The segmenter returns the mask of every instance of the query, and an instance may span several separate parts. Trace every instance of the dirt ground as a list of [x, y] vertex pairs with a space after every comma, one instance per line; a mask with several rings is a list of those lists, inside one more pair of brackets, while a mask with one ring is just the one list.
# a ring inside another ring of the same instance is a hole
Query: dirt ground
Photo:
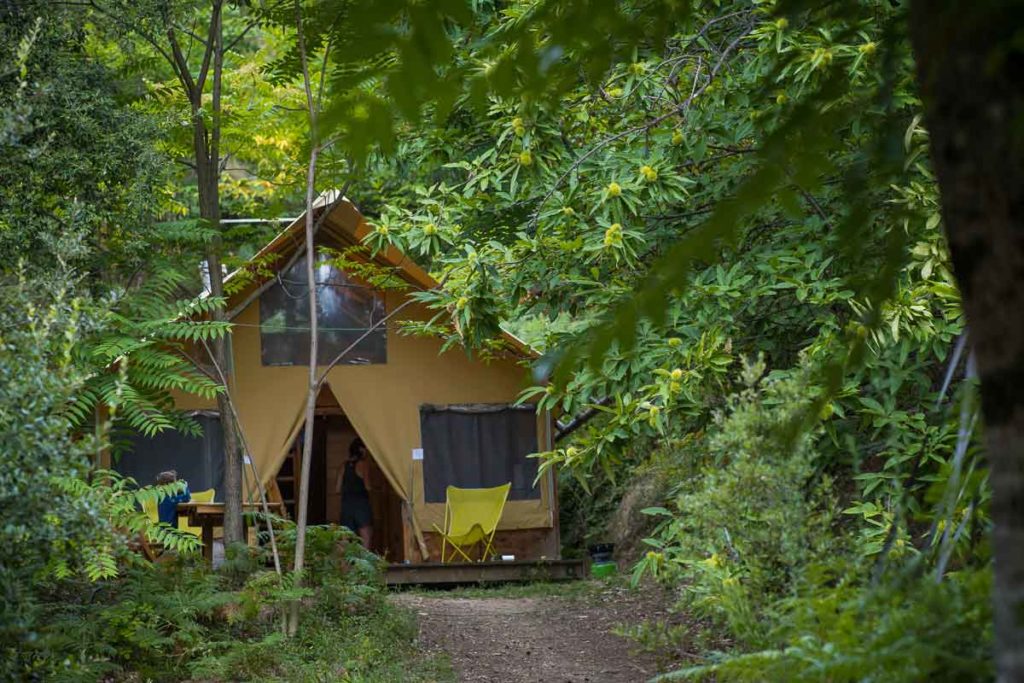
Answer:
[[417, 613], [419, 621], [419, 646], [432, 653], [442, 652], [449, 656], [459, 681], [556, 682], [560, 683], [605, 682], [612, 683], [646, 681], [658, 672], [658, 663], [652, 655], [637, 652], [633, 642], [611, 632], [618, 625], [633, 625], [648, 619], [673, 620], [668, 610], [672, 602], [665, 594], [655, 589], [634, 591], [619, 587], [606, 587], [583, 593], [529, 597], [487, 597], [482, 593], [467, 597], [442, 592], [397, 594], [394, 599]]

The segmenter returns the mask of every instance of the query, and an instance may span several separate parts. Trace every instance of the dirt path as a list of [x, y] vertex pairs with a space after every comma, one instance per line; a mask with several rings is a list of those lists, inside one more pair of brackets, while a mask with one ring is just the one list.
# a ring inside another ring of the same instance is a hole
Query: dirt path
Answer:
[[663, 594], [629, 591], [622, 588], [607, 588], [571, 597], [460, 597], [456, 594], [399, 594], [394, 599], [419, 614], [419, 645], [429, 652], [444, 652], [450, 657], [459, 681], [556, 682], [605, 682], [612, 683], [645, 681], [658, 672], [654, 657], [636, 653], [632, 642], [611, 632], [617, 626], [634, 624], [653, 617], [666, 618], [669, 602]]

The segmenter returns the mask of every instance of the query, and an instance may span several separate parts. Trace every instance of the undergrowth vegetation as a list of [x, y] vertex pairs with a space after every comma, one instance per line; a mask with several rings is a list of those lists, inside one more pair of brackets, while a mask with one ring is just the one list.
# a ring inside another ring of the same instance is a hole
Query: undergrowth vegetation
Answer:
[[[95, 581], [77, 579], [44, 581], [39, 594], [36, 633], [6, 662], [5, 676], [16, 679], [70, 681], [150, 680], [261, 681], [346, 681], [443, 680], [451, 676], [446, 661], [422, 656], [413, 649], [416, 628], [413, 615], [387, 601], [379, 560], [361, 546], [349, 531], [336, 527], [312, 527], [311, 561], [317, 569], [301, 589], [295, 586], [293, 574], [280, 575], [267, 567], [268, 559], [261, 550], [238, 546], [228, 547], [225, 563], [211, 572], [196, 555], [168, 556], [156, 564], [135, 563], [116, 577]], [[300, 635], [288, 638], [283, 631], [283, 609], [296, 598], [306, 603]]]
[[[801, 377], [760, 380], [732, 397], [702, 439], [676, 447], [668, 458], [679, 482], [663, 506], [644, 511], [659, 521], [646, 541], [652, 547], [636, 565], [635, 576], [650, 573], [666, 583], [680, 586], [680, 607], [713, 628], [673, 633], [669, 641], [652, 639], [641, 626], [633, 635], [661, 647], [697, 643], [707, 652], [702, 662], [664, 678], [670, 680], [711, 676], [726, 680], [859, 680], [866, 672], [883, 681], [985, 679], [994, 675], [987, 661], [991, 635], [990, 575], [980, 534], [967, 532], [958, 540], [957, 557], [944, 574], [937, 573], [939, 537], [928, 529], [936, 519], [927, 501], [939, 491], [946, 464], [940, 460], [918, 472], [920, 497], [906, 505], [913, 513], [898, 511], [892, 496], [869, 487], [874, 478], [857, 475], [836, 464], [835, 445], [822, 427], [793, 441], [781, 427], [807, 397]], [[750, 381], [760, 376], [756, 368], [747, 368]], [[715, 650], [725, 638], [730, 653]]]

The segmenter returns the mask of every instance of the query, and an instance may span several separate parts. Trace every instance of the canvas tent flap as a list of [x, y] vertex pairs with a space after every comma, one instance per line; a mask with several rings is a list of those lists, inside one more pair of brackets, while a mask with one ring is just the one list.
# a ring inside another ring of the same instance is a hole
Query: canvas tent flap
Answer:
[[[363, 442], [396, 493], [403, 500], [408, 501], [411, 487], [408, 473], [403, 472], [398, 458], [394, 457], [396, 444], [404, 439], [399, 433], [403, 426], [402, 421], [387, 417], [393, 414], [387, 404], [387, 392], [367, 387], [365, 381], [353, 381], [351, 374], [343, 372], [346, 368], [335, 367], [328, 372], [328, 385], [341, 406], [342, 410]], [[364, 393], [369, 389], [371, 394]]]
[[[303, 420], [308, 382], [306, 368], [263, 366], [260, 355], [260, 339], [258, 325], [258, 304], [247, 307], [237, 318], [232, 347], [235, 365], [233, 396], [243, 432], [254, 463], [263, 483], [267, 483], [277, 472], [290, 444]], [[244, 469], [248, 490], [252, 488], [251, 469]]]

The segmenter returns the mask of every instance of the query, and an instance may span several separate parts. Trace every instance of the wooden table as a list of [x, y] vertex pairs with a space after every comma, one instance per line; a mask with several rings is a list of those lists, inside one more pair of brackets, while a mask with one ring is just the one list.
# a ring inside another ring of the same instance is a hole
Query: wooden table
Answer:
[[[224, 518], [224, 503], [203, 503], [190, 502], [177, 504], [177, 514], [187, 516], [189, 526], [200, 527], [204, 558], [212, 567], [213, 549], [213, 533], [215, 527], [223, 526]], [[246, 513], [263, 513], [263, 505], [259, 503], [243, 503], [243, 537], [246, 537], [247, 532]], [[280, 502], [268, 502], [268, 507], [272, 513], [280, 515], [284, 509]]]

